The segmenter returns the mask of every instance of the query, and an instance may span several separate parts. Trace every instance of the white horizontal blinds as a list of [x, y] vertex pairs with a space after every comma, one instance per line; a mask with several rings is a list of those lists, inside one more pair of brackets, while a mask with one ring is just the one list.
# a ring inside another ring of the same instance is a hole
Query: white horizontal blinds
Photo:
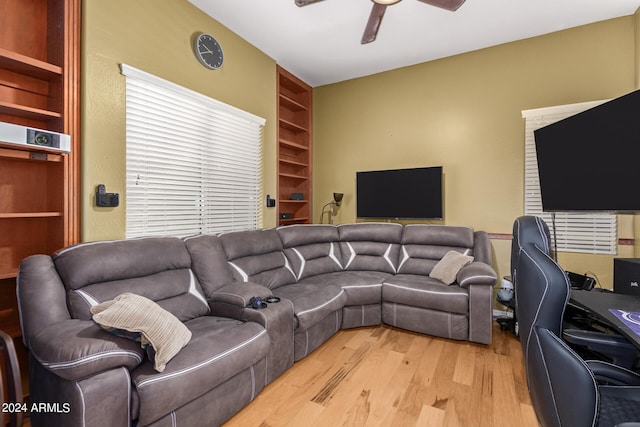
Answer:
[[126, 78], [126, 155], [127, 159], [126, 226], [127, 237], [158, 235], [186, 236], [196, 234], [260, 228], [262, 215], [262, 128], [265, 120], [245, 112], [123, 64], [122, 71]]
[[[555, 234], [558, 251], [603, 254], [615, 254], [617, 250], [617, 218], [616, 214], [570, 213], [562, 213], [558, 212], [555, 216]], [[525, 172], [524, 195], [524, 209], [525, 215], [534, 215], [542, 217], [551, 228], [553, 219], [552, 214], [543, 212], [541, 198], [534, 135], [535, 130], [593, 107], [606, 101], [575, 104], [522, 111], [522, 115], [525, 120]]]

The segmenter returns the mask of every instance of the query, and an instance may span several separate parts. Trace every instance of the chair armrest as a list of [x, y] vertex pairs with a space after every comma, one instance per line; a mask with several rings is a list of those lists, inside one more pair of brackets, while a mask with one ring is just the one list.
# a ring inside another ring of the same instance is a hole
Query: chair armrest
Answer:
[[629, 369], [633, 367], [639, 355], [638, 349], [626, 338], [620, 335], [608, 334], [603, 332], [577, 329], [563, 329], [563, 336], [564, 340], [572, 344], [585, 347], [596, 353], [607, 356], [616, 365]]
[[49, 326], [33, 336], [30, 341], [30, 349], [32, 354], [44, 368], [62, 378], [68, 380], [76, 380], [118, 367], [123, 366], [130, 370], [142, 363], [144, 352], [139, 343], [129, 339], [117, 336], [103, 330], [93, 321], [70, 319]]
[[273, 295], [271, 290], [265, 286], [250, 282], [234, 282], [220, 288], [213, 292], [209, 300], [210, 302], [217, 303], [222, 303], [244, 308], [248, 306], [251, 298], [256, 297], [265, 298]]
[[456, 279], [460, 286], [466, 288], [473, 284], [478, 285], [486, 285], [493, 286], [497, 279], [497, 275], [491, 266], [483, 262], [475, 261], [463, 267], [458, 273]]
[[611, 363], [599, 360], [587, 360], [586, 363], [593, 374], [597, 381], [612, 385], [627, 386], [640, 386], [640, 375], [632, 371]]

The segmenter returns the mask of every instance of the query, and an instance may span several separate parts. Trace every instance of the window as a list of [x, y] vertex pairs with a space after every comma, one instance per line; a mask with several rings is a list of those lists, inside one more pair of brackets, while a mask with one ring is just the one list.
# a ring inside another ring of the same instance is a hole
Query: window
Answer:
[[262, 227], [262, 131], [265, 121], [261, 118], [126, 65], [122, 63], [122, 72], [126, 78], [126, 237], [158, 235], [167, 236], [180, 236], [257, 228]]
[[551, 228], [555, 221], [556, 243], [558, 251], [602, 254], [617, 254], [617, 215], [607, 213], [602, 214], [582, 213], [556, 213], [554, 222], [551, 213], [542, 212], [542, 206], [535, 147], [534, 130], [563, 119], [598, 105], [606, 101], [592, 102], [522, 111], [522, 115], [525, 120], [525, 172], [524, 195], [524, 209], [525, 215], [534, 215], [542, 217]]

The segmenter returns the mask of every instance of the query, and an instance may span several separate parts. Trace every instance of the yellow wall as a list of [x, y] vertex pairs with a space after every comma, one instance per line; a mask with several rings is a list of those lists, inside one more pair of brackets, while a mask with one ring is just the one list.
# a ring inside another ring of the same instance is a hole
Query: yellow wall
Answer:
[[[521, 116], [521, 110], [617, 97], [635, 88], [634, 51], [634, 17], [624, 17], [370, 76], [316, 88], [314, 92], [314, 194], [317, 208], [330, 199], [334, 191], [346, 193], [335, 222], [355, 222], [355, 171], [443, 165], [445, 177], [445, 225], [466, 225], [493, 233], [510, 233], [514, 218], [523, 214], [524, 121]], [[612, 257], [568, 254], [561, 253], [560, 260], [565, 267], [577, 272], [593, 271], [606, 286], [611, 280]], [[492, 240], [498, 275], [508, 275], [510, 240]]]
[[[265, 156], [264, 173], [265, 193], [275, 194], [275, 62], [257, 49], [184, 0], [92, 0], [83, 2], [82, 89], [82, 241], [125, 238], [125, 78], [120, 73], [119, 64], [124, 63], [197, 91], [266, 119], [267, 124], [264, 130]], [[221, 43], [224, 53], [224, 64], [220, 70], [210, 71], [201, 66], [193, 54], [192, 41], [195, 33], [209, 32]], [[121, 205], [117, 208], [96, 208], [94, 201], [95, 186], [100, 183], [105, 184], [109, 192], [121, 193]], [[275, 225], [275, 209], [265, 210], [264, 225]]]
[[[314, 89], [314, 217], [319, 220], [319, 208], [331, 199], [333, 191], [346, 193], [336, 222], [355, 222], [355, 171], [443, 164], [445, 172], [445, 224], [470, 226], [493, 233], [510, 233], [513, 219], [522, 214], [523, 182], [523, 125], [520, 110], [615, 97], [635, 89], [638, 77], [636, 29], [639, 16], [612, 20]], [[118, 67], [123, 62], [265, 118], [264, 194], [276, 192], [275, 61], [191, 5], [187, 0], [92, 0], [83, 2], [82, 140], [82, 241], [123, 238], [125, 234], [125, 81]], [[225, 56], [224, 66], [218, 71], [206, 71], [193, 56], [191, 44], [195, 33], [210, 32], [221, 42]], [[612, 257], [562, 254], [560, 260], [568, 268], [576, 272], [593, 271], [607, 287], [611, 283]], [[109, 191], [121, 193], [121, 207], [111, 209], [94, 207], [95, 185], [103, 182]], [[507, 275], [510, 240], [492, 240], [498, 274]], [[621, 217], [621, 237], [637, 238], [636, 217]], [[265, 209], [264, 226], [276, 225], [275, 209]], [[620, 256], [634, 256], [633, 247], [621, 247]]]

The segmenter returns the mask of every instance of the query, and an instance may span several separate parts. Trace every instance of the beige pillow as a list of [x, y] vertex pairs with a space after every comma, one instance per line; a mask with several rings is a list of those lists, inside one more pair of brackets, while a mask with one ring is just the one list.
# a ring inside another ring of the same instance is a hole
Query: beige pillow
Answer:
[[448, 251], [445, 255], [433, 268], [429, 275], [431, 277], [439, 280], [448, 285], [450, 285], [455, 282], [457, 274], [461, 268], [470, 263], [475, 259], [471, 256], [465, 255], [455, 251]]
[[[136, 294], [124, 293], [110, 300], [91, 307], [92, 319], [103, 328], [117, 335], [124, 336], [141, 342], [142, 347], [147, 349], [147, 353], [154, 362], [154, 369], [159, 372], [164, 371], [166, 365], [191, 339], [191, 331], [171, 313], [165, 310], [152, 300]], [[154, 350], [148, 348], [149, 343]]]

